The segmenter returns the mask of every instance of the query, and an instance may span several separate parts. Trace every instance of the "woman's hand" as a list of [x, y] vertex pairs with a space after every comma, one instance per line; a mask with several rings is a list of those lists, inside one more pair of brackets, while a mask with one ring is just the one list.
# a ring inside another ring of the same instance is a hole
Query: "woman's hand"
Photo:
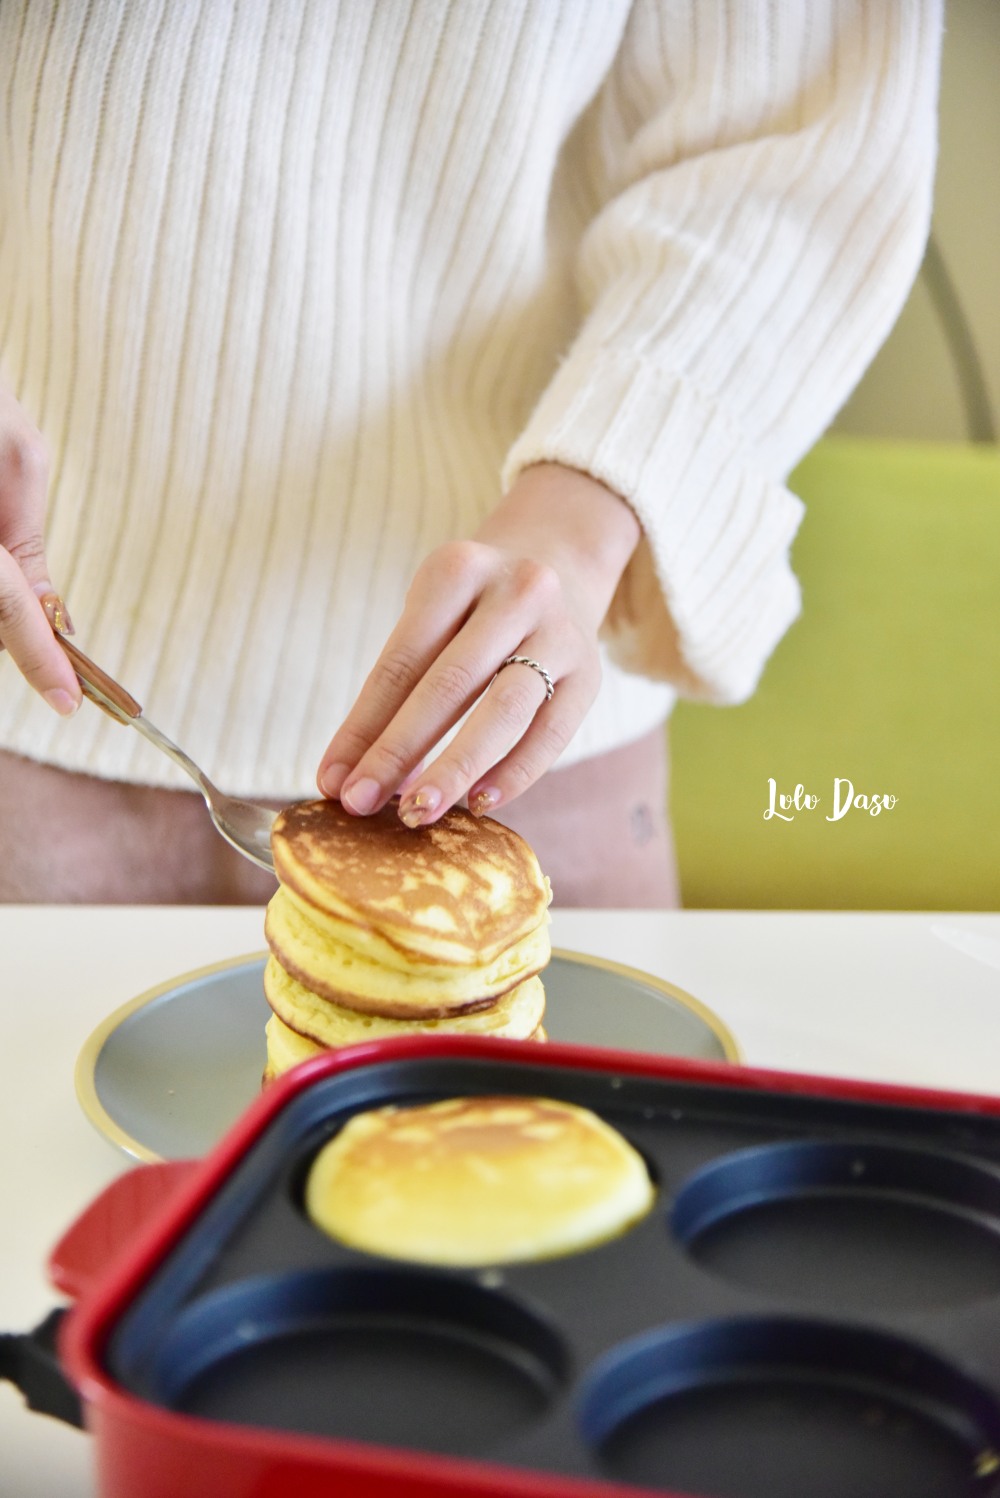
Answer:
[[80, 687], [69, 662], [56, 641], [51, 623], [70, 633], [73, 629], [49, 578], [43, 538], [43, 526], [47, 489], [47, 458], [42, 438], [11, 393], [0, 385], [0, 649], [6, 648], [25, 678], [57, 712], [65, 716], [75, 712], [81, 701]]
[[[639, 539], [639, 523], [623, 500], [592, 478], [559, 465], [545, 464], [526, 469], [473, 539], [439, 546], [421, 565], [410, 588], [403, 613], [348, 716], [323, 755], [318, 776], [319, 789], [358, 815], [372, 814], [400, 790], [400, 816], [409, 827], [431, 823], [467, 794], [471, 810], [479, 816], [517, 797], [549, 768], [577, 729], [596, 694], [600, 678], [597, 635], [616, 586]], [[453, 739], [426, 767], [423, 759], [475, 703], [474, 709]], [[544, 675], [527, 665], [500, 666], [510, 656], [525, 657], [543, 667], [556, 687], [549, 701]]]

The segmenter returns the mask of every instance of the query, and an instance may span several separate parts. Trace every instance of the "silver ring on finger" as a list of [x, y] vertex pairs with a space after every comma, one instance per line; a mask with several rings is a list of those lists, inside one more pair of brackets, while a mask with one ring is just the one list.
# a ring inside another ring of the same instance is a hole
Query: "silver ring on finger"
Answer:
[[555, 692], [555, 688], [552, 678], [549, 673], [539, 662], [524, 656], [512, 655], [502, 662], [494, 676], [494, 682], [504, 668], [514, 664], [519, 664], [527, 666], [541, 676], [545, 685], [545, 702], [551, 701]]

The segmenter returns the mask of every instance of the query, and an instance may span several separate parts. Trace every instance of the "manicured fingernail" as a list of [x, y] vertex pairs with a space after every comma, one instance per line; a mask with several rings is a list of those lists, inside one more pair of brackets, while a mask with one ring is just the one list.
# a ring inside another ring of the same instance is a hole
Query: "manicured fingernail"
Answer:
[[68, 691], [58, 688], [48, 690], [44, 694], [45, 700], [56, 712], [65, 717], [72, 716], [77, 710], [79, 703]]
[[483, 789], [470, 795], [468, 804], [470, 812], [477, 817], [482, 817], [498, 804], [501, 798], [498, 789]]
[[350, 767], [344, 763], [335, 762], [325, 767], [319, 779], [320, 788], [325, 796], [335, 799], [339, 796], [344, 782], [350, 771]]
[[381, 796], [381, 787], [374, 779], [364, 778], [341, 790], [341, 802], [351, 811], [359, 815], [367, 815], [374, 810]]
[[415, 828], [421, 825], [436, 812], [441, 802], [441, 793], [432, 787], [425, 787], [400, 802], [399, 817], [408, 828]]
[[51, 626], [57, 633], [71, 635], [76, 633], [67, 608], [61, 597], [54, 592], [47, 592], [40, 596], [40, 601]]

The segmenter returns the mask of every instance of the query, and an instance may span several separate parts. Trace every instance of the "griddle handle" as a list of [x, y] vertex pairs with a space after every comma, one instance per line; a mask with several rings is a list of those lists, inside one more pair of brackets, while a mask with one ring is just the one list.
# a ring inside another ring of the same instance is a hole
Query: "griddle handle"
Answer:
[[66, 1311], [66, 1307], [57, 1307], [32, 1332], [0, 1335], [0, 1378], [7, 1380], [20, 1390], [29, 1409], [53, 1417], [78, 1428], [84, 1428], [81, 1399], [61, 1368], [56, 1346], [59, 1327]]
[[111, 1182], [64, 1234], [52, 1251], [48, 1264], [49, 1279], [58, 1289], [75, 1301], [82, 1298], [139, 1230], [164, 1208], [166, 1201], [186, 1181], [198, 1162], [193, 1160], [159, 1162], [137, 1166]]

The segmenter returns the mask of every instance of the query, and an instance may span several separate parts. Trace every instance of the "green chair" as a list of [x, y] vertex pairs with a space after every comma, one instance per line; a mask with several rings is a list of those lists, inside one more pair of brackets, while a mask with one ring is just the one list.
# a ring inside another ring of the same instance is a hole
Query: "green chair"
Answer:
[[[831, 437], [819, 443], [790, 480], [808, 507], [792, 557], [803, 591], [803, 615], [778, 647], [751, 702], [733, 709], [680, 703], [672, 719], [672, 807], [685, 906], [743, 908], [986, 910], [1000, 908], [1000, 449], [987, 445], [920, 444]], [[797, 786], [820, 798], [817, 807], [765, 818], [772, 778], [779, 794], [793, 795]], [[896, 796], [896, 805], [876, 813], [855, 804], [834, 820], [834, 779], [840, 779], [841, 805], [851, 783], [855, 797]]]

